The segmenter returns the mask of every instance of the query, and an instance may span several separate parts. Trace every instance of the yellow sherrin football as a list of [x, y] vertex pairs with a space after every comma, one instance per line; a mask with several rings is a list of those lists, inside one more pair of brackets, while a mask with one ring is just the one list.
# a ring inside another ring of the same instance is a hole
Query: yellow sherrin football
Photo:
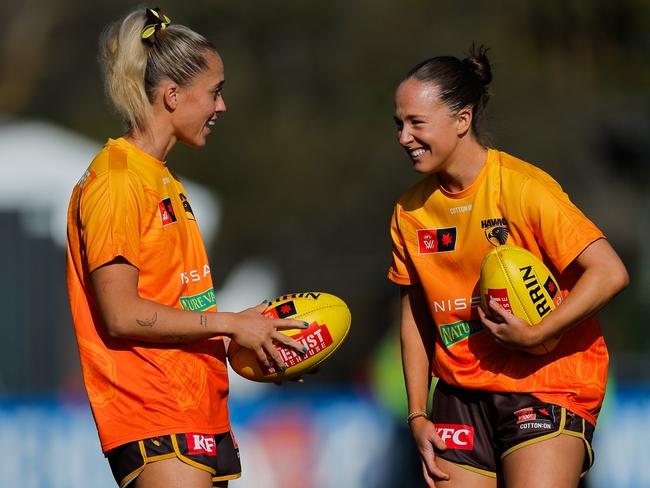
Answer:
[[306, 292], [282, 296], [270, 302], [263, 315], [272, 318], [284, 318], [301, 320], [311, 324], [305, 329], [295, 329], [280, 331], [307, 347], [307, 354], [302, 354], [279, 344], [275, 345], [288, 367], [284, 372], [276, 368], [268, 368], [259, 362], [255, 353], [251, 350], [240, 346], [232, 340], [229, 347], [228, 356], [233, 370], [243, 377], [257, 382], [272, 382], [303, 375], [322, 363], [336, 351], [347, 336], [351, 322], [351, 313], [345, 302], [332, 294], [320, 292]]
[[[486, 255], [482, 263], [480, 278], [481, 307], [490, 316], [489, 302], [491, 298], [516, 316], [526, 321], [532, 326], [537, 324], [563, 301], [563, 295], [558, 286], [557, 281], [542, 261], [526, 249], [520, 247], [508, 245], [503, 245], [494, 248]], [[558, 336], [547, 341], [538, 347], [525, 349], [526, 352], [539, 355], [548, 353], [556, 347], [562, 337]]]

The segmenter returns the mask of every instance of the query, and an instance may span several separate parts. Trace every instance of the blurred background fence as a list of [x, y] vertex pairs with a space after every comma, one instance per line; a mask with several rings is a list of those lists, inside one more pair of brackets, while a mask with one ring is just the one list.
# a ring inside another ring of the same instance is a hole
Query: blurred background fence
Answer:
[[[233, 418], [241, 443], [246, 476], [232, 486], [252, 486], [263, 478], [269, 486], [291, 487], [295, 477], [311, 487], [354, 487], [419, 486], [417, 461], [403, 422], [405, 410], [396, 334], [398, 290], [384, 278], [390, 255], [389, 220], [395, 198], [417, 179], [396, 140], [392, 119], [394, 87], [409, 68], [422, 59], [439, 54], [465, 55], [472, 42], [489, 46], [495, 80], [485, 122], [492, 145], [534, 163], [551, 173], [578, 204], [605, 232], [630, 269], [632, 285], [601, 313], [612, 362], [608, 399], [596, 434], [597, 464], [585, 483], [591, 486], [626, 487], [650, 486], [650, 471], [641, 442], [650, 436], [650, 340], [646, 330], [650, 315], [650, 169], [650, 4], [645, 0], [560, 0], [545, 2], [526, 0], [436, 2], [429, 0], [359, 0], [316, 2], [292, 0], [202, 0], [159, 4], [173, 20], [191, 26], [212, 40], [225, 60], [227, 82], [223, 93], [229, 111], [219, 121], [206, 149], [176, 148], [168, 163], [192, 189], [188, 191], [207, 242], [220, 308], [235, 311], [285, 292], [324, 290], [345, 298], [353, 312], [353, 331], [334, 359], [304, 387], [264, 388], [233, 378]], [[121, 124], [105, 104], [96, 57], [97, 39], [105, 23], [126, 13], [135, 5], [125, 1], [0, 0], [0, 267], [0, 331], [0, 421], [0, 486], [66, 487], [111, 485], [86, 405], [65, 288], [65, 213], [70, 190], [105, 139], [121, 135]], [[288, 467], [278, 452], [293, 452], [300, 461]]]

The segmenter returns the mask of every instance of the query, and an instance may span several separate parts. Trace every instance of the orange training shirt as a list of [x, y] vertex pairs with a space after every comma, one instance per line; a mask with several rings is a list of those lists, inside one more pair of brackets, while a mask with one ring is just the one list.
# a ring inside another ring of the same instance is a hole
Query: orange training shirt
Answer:
[[73, 190], [68, 213], [67, 282], [84, 380], [104, 453], [124, 443], [159, 435], [186, 432], [219, 433], [230, 430], [227, 406], [228, 377], [223, 340], [218, 338], [187, 344], [157, 344], [109, 337], [101, 318], [90, 280], [91, 271], [121, 256], [139, 269], [138, 290], [140, 297], [178, 309], [216, 311], [215, 298], [209, 265], [198, 226], [185, 190], [163, 162], [157, 160], [121, 138], [107, 142]]
[[502, 392], [528, 392], [544, 401], [561, 405], [595, 423], [604, 396], [607, 373], [608, 354], [597, 318], [593, 316], [566, 332], [556, 349], [541, 357], [499, 346], [483, 328], [476, 309], [480, 302], [478, 287], [481, 263], [485, 255], [494, 245], [509, 244], [523, 247], [542, 259], [557, 279], [562, 289], [570, 291], [577, 278], [564, 270], [590, 243], [605, 236], [572, 203], [554, 179], [540, 169], [505, 153], [489, 148], [487, 161], [475, 182], [463, 191], [452, 194], [439, 185], [437, 175], [430, 175], [403, 194], [396, 205], [392, 221], [393, 261], [388, 273], [389, 280], [401, 285], [422, 285], [436, 328], [435, 358], [432, 372], [446, 382], [463, 388]]

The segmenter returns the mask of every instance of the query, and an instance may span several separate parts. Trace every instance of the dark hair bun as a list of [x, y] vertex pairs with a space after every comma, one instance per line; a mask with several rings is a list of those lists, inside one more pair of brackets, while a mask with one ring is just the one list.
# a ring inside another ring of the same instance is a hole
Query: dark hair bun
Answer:
[[439, 92], [438, 99], [444, 103], [453, 114], [466, 107], [471, 107], [473, 112], [472, 127], [475, 136], [479, 137], [479, 121], [490, 97], [490, 91], [488, 85], [492, 80], [492, 75], [490, 63], [487, 57], [487, 48], [483, 46], [477, 47], [473, 44], [470, 49], [469, 56], [462, 60], [453, 56], [438, 56], [427, 59], [419, 63], [409, 71], [405, 80], [411, 79], [436, 86]]
[[489, 49], [483, 46], [476, 47], [475, 45], [472, 45], [469, 56], [462, 60], [462, 63], [475, 74], [481, 85], [488, 85], [492, 80], [491, 66], [487, 57], [487, 53]]

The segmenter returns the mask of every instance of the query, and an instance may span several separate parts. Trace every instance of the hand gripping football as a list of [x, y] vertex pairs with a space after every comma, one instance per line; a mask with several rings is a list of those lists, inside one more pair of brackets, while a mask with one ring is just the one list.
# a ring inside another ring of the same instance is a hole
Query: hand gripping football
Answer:
[[272, 367], [268, 368], [259, 362], [255, 353], [251, 350], [240, 346], [234, 341], [230, 343], [228, 355], [231, 366], [235, 372], [247, 379], [260, 382], [272, 382], [303, 375], [322, 363], [338, 349], [347, 335], [351, 324], [351, 314], [345, 302], [334, 295], [320, 292], [307, 292], [282, 296], [270, 302], [263, 315], [272, 318], [285, 318], [301, 320], [311, 324], [305, 329], [293, 329], [280, 331], [307, 347], [307, 354], [301, 354], [287, 347], [278, 344], [274, 344], [288, 367], [284, 372]]
[[[486, 255], [482, 263], [480, 278], [481, 308], [490, 316], [489, 300], [494, 300], [516, 316], [526, 321], [532, 326], [536, 325], [562, 302], [563, 296], [558, 286], [557, 281], [541, 260], [527, 250], [517, 246], [503, 245], [494, 248]], [[557, 336], [534, 348], [525, 349], [526, 352], [539, 355], [545, 354], [553, 350], [559, 342], [561, 337]]]

